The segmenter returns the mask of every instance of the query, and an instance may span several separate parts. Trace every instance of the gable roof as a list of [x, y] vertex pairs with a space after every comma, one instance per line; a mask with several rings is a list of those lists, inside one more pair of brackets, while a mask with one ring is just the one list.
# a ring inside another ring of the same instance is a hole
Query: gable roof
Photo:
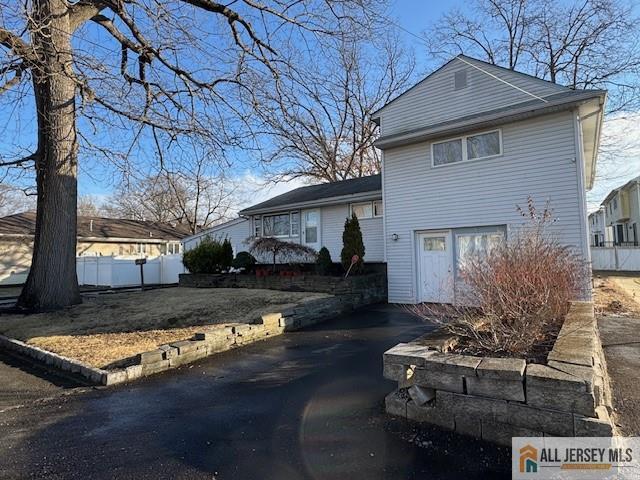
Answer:
[[[464, 63], [486, 71], [494, 70], [494, 74], [499, 72], [511, 76], [520, 77], [530, 82], [534, 82], [549, 89], [549, 94], [557, 93], [563, 91], [573, 91], [571, 88], [536, 77], [532, 75], [515, 70], [510, 69], [462, 54], [459, 54], [448, 61], [406, 90], [392, 99], [370, 115], [374, 121], [378, 121], [381, 112], [399, 99], [420, 86], [449, 65], [458, 60]], [[532, 94], [526, 92], [533, 98]], [[498, 81], [505, 81], [503, 79]]]
[[238, 214], [245, 215], [273, 211], [285, 207], [293, 207], [312, 206], [334, 200], [352, 201], [354, 197], [362, 198], [382, 192], [381, 174], [345, 180], [301, 187], [277, 196], [242, 210]]
[[635, 183], [640, 183], [640, 176], [637, 176], [628, 181], [624, 184], [621, 186], [615, 188], [610, 191], [602, 202], [601, 205], [603, 206], [607, 203], [619, 192], [630, 186]]
[[[180, 225], [173, 226], [169, 224], [156, 222], [84, 216], [78, 216], [77, 225], [77, 238], [129, 239], [168, 240], [178, 240], [188, 235], [187, 229]], [[0, 218], [0, 235], [16, 235], [33, 236], [35, 232], [35, 224], [36, 216], [35, 212], [24, 212]]]

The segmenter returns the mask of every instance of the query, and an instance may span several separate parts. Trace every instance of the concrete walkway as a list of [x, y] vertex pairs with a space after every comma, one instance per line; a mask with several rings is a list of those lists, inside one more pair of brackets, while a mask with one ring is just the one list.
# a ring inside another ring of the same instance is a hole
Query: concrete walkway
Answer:
[[430, 328], [401, 310], [390, 306], [375, 306], [311, 328], [210, 357], [200, 362], [125, 385], [73, 395], [58, 396], [47, 402], [35, 402], [0, 413], [0, 478], [111, 479], [146, 479], [169, 478], [192, 479], [329, 480], [422, 479], [426, 478], [471, 480], [511, 478], [510, 450], [435, 429], [421, 429], [384, 413], [383, 398], [396, 386], [382, 377], [382, 352], [399, 342], [411, 340]]
[[598, 325], [603, 345], [608, 370], [612, 385], [614, 398], [614, 408], [616, 415], [616, 422], [625, 436], [640, 436], [640, 319], [631, 317], [603, 316], [598, 319]]

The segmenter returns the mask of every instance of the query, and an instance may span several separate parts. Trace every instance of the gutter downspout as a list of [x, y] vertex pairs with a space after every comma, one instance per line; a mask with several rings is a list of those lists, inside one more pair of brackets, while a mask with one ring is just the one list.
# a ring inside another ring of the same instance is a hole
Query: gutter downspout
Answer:
[[586, 265], [588, 268], [584, 273], [586, 277], [584, 284], [587, 291], [585, 291], [584, 300], [590, 301], [592, 298], [592, 282], [590, 280], [592, 268], [590, 244], [588, 236], [587, 223], [587, 219], [585, 179], [585, 171], [582, 128], [580, 116], [578, 110], [574, 110], [574, 129], [576, 148], [577, 189], [580, 213], [581, 246]]

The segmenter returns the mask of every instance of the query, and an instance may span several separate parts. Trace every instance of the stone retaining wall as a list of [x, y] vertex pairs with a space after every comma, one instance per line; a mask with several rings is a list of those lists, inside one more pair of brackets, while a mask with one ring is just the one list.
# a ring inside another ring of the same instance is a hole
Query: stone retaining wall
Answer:
[[75, 359], [62, 356], [5, 336], [0, 335], [0, 348], [29, 357], [69, 374], [80, 377], [87, 382], [97, 385], [112, 385], [129, 381], [186, 364], [213, 354], [242, 346], [320, 322], [339, 313], [351, 310], [357, 306], [352, 303], [353, 297], [342, 297], [333, 296], [307, 301], [282, 310], [265, 314], [253, 324], [234, 323], [208, 326], [200, 333], [196, 333], [193, 338], [162, 345], [156, 350], [145, 352], [119, 362], [117, 367], [107, 370], [90, 366]]
[[610, 436], [614, 434], [614, 425], [610, 417], [611, 407], [610, 389], [592, 304], [588, 302], [574, 302], [545, 365], [527, 363], [522, 359], [480, 357], [450, 353], [455, 340], [451, 336], [438, 332], [407, 344], [399, 344], [384, 353], [384, 377], [398, 382], [398, 389], [386, 397], [386, 412], [415, 421], [427, 423], [500, 444], [509, 445], [513, 436]]
[[288, 291], [301, 291], [327, 293], [335, 296], [348, 297], [350, 302], [355, 305], [363, 305], [387, 301], [387, 278], [385, 273], [371, 273], [371, 274], [352, 276], [348, 278], [316, 275], [303, 275], [292, 277], [269, 276], [263, 277], [247, 274], [180, 274], [179, 279], [179, 285], [185, 287], [212, 288], [241, 288], [266, 289]]

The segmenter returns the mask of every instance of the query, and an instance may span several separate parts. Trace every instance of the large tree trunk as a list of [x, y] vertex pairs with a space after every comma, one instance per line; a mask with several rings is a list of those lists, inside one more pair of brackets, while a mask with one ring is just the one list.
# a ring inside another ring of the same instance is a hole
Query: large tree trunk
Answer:
[[69, 17], [65, 0], [34, 0], [33, 5], [34, 24], [41, 27], [32, 32], [33, 44], [39, 56], [39, 68], [32, 69], [38, 124], [38, 153], [36, 162], [37, 200], [36, 226], [31, 269], [18, 301], [18, 307], [36, 310], [48, 310], [81, 303], [76, 272], [77, 143], [75, 109], [75, 84], [73, 78]]

